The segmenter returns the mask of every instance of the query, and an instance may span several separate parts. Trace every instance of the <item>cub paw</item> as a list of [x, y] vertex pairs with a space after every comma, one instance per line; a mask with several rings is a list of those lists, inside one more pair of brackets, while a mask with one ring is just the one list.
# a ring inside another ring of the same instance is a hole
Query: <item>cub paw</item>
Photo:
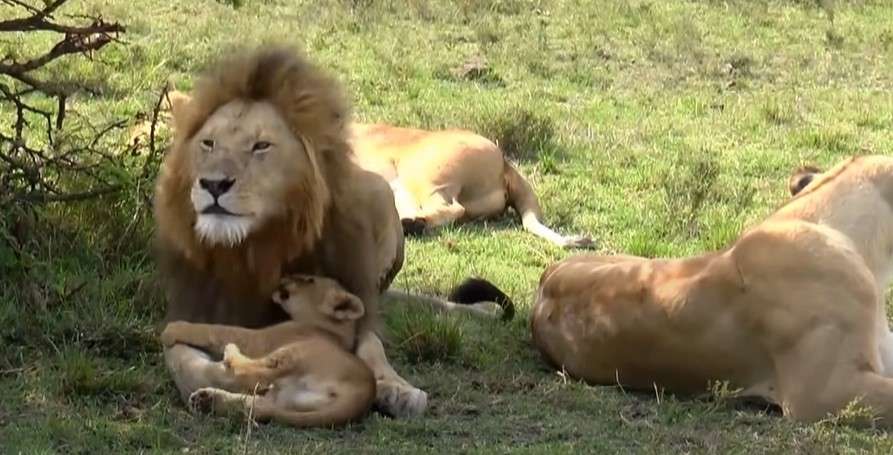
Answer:
[[216, 394], [216, 390], [212, 388], [203, 388], [195, 391], [189, 396], [188, 405], [191, 412], [195, 414], [209, 414], [213, 411], [215, 398]]
[[405, 236], [418, 236], [424, 233], [427, 225], [423, 218], [403, 218], [401, 222]]
[[241, 353], [239, 349], [236, 345], [232, 343], [228, 343], [224, 348], [223, 360], [223, 364], [226, 369], [232, 369], [232, 363], [236, 358], [241, 356]]

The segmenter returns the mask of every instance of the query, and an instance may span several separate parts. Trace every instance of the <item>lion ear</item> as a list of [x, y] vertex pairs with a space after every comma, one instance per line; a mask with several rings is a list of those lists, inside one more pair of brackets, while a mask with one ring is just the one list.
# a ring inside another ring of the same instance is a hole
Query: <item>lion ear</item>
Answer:
[[172, 121], [172, 125], [175, 130], [184, 122], [189, 115], [189, 111], [191, 108], [192, 97], [188, 93], [174, 90], [168, 93], [166, 99], [169, 108], [171, 112]]
[[817, 174], [821, 173], [821, 170], [812, 166], [805, 166], [794, 173], [789, 180], [789, 189], [791, 196], [795, 196], [803, 190], [807, 186], [810, 184]]
[[357, 296], [342, 290], [332, 290], [326, 297], [322, 309], [325, 313], [337, 320], [342, 321], [356, 320], [362, 317], [365, 313], [365, 309], [363, 303]]

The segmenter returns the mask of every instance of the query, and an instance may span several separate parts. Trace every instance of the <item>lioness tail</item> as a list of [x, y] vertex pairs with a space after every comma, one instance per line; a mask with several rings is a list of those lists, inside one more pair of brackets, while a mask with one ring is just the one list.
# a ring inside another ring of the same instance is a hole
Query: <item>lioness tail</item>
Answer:
[[496, 302], [502, 309], [502, 321], [510, 320], [514, 317], [515, 311], [514, 305], [510, 298], [501, 290], [493, 284], [486, 280], [479, 278], [468, 278], [452, 290], [448, 297], [448, 301], [464, 304], [470, 304], [482, 302]]
[[533, 222], [539, 224], [543, 216], [541, 207], [535, 194], [531, 186], [526, 180], [508, 160], [504, 160], [504, 172], [508, 197], [508, 204], [512, 206], [522, 219], [522, 222], [525, 228], [532, 230], [528, 225]]
[[543, 214], [537, 198], [531, 186], [526, 180], [508, 160], [504, 160], [504, 175], [508, 197], [507, 201], [521, 217], [523, 227], [530, 232], [555, 244], [562, 247], [590, 247], [592, 242], [588, 237], [565, 237], [546, 226], [542, 222]]

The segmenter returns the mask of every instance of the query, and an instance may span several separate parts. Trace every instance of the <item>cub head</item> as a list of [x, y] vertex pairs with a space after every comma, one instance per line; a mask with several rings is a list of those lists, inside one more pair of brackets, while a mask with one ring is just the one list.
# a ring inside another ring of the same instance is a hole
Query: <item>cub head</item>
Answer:
[[348, 347], [352, 347], [356, 324], [365, 314], [365, 308], [361, 300], [355, 295], [345, 290], [337, 281], [325, 277], [310, 275], [292, 274], [282, 278], [278, 287], [272, 297], [273, 301], [282, 306], [283, 310], [289, 314], [292, 319], [303, 324], [308, 324], [321, 328], [338, 335]]
[[339, 181], [350, 154], [343, 128], [348, 111], [337, 82], [323, 73], [298, 53], [283, 49], [271, 49], [238, 55], [220, 62], [198, 80], [190, 95], [178, 94], [171, 100], [174, 142], [163, 163], [156, 189], [156, 217], [159, 235], [188, 258], [196, 258], [213, 249], [251, 248], [252, 239], [279, 235], [286, 237], [273, 241], [291, 256], [310, 246], [320, 237], [334, 182]]
[[791, 196], [795, 196], [798, 194], [811, 183], [818, 174], [821, 174], [822, 171], [816, 167], [812, 166], [804, 166], [794, 172], [789, 179], [789, 189]]

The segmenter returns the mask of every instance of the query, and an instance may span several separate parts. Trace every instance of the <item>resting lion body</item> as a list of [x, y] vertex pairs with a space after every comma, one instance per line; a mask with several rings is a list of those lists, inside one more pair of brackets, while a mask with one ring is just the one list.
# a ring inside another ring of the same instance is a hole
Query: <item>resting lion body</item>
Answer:
[[757, 226], [746, 231], [727, 249], [690, 258], [653, 259], [625, 256], [578, 255], [549, 266], [540, 279], [531, 324], [534, 343], [551, 365], [587, 382], [645, 389], [663, 387], [674, 392], [705, 392], [711, 381], [727, 381], [744, 396], [757, 396], [780, 405], [785, 415], [797, 420], [813, 421], [837, 412], [858, 398], [876, 412], [887, 426], [893, 425], [893, 344], [885, 313], [884, 294], [893, 274], [893, 157], [857, 157], [811, 179], [800, 193]]
[[342, 425], [359, 419], [369, 411], [375, 396], [375, 379], [370, 369], [350, 351], [355, 342], [355, 321], [364, 315], [364, 304], [355, 296], [346, 292], [333, 280], [321, 277], [294, 275], [283, 279], [273, 298], [291, 316], [291, 320], [260, 329], [250, 329], [234, 326], [180, 322], [171, 322], [162, 333], [162, 343], [168, 347], [182, 342], [222, 356], [225, 369], [232, 377], [230, 390], [210, 387], [199, 389], [191, 394], [189, 401], [193, 409], [201, 411], [250, 413], [257, 420], [272, 419], [298, 427], [314, 427]]
[[511, 205], [520, 216], [525, 229], [562, 247], [589, 247], [592, 243], [590, 238], [582, 236], [563, 236], [542, 224], [542, 210], [530, 185], [511, 163], [506, 160], [501, 149], [491, 141], [473, 132], [457, 129], [438, 131], [429, 131], [378, 124], [365, 124], [355, 123], [350, 126], [350, 141], [358, 164], [388, 181], [393, 191], [397, 209], [407, 232], [433, 228], [454, 222], [501, 215]]
[[[357, 354], [376, 372], [379, 408], [394, 415], [416, 415], [427, 407], [427, 395], [401, 378], [388, 363], [382, 344], [374, 331], [377, 302], [403, 264], [403, 232], [388, 184], [380, 177], [353, 164], [344, 125], [350, 114], [338, 83], [297, 53], [281, 48], [234, 55], [214, 65], [196, 84], [191, 96], [172, 98], [173, 145], [164, 160], [156, 188], [155, 211], [158, 258], [168, 302], [166, 320], [222, 324], [256, 328], [288, 320], [288, 315], [269, 298], [283, 273], [305, 273], [333, 278], [364, 303], [366, 316], [358, 322]], [[201, 387], [227, 387], [229, 383], [222, 364], [201, 350], [179, 344], [165, 350], [166, 362], [184, 399]]]

